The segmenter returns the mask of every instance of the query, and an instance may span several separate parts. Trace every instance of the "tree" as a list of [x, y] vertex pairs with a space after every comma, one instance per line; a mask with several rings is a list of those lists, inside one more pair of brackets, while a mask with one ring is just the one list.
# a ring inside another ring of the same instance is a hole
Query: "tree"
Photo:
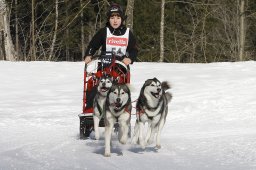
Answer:
[[32, 20], [31, 22], [32, 24], [32, 29], [31, 27], [32, 31], [32, 40], [31, 51], [32, 49], [31, 54], [31, 60], [34, 61], [36, 60], [36, 52], [35, 47], [36, 49], [35, 44], [35, 0], [32, 0], [32, 4], [30, 5], [32, 5], [31, 10], [32, 8], [32, 18], [31, 16]]
[[[84, 25], [83, 21], [84, 15], [83, 10], [82, 10], [80, 15], [81, 19], [81, 49], [82, 53], [81, 51], [82, 56], [81, 54], [81, 60], [83, 60], [85, 56], [85, 44], [84, 29]], [[83, 7], [84, 5], [83, 0], [80, 0], [80, 5], [82, 9]]]
[[[256, 26], [256, 2], [247, 0], [167, 0], [156, 1], [142, 0], [138, 1], [132, 0], [115, 0], [115, 2], [120, 4], [125, 9], [128, 16], [126, 23], [127, 27], [131, 28], [136, 36], [139, 50], [138, 61], [142, 61], [155, 62], [159, 61], [176, 62], [208, 62], [250, 60], [256, 60], [256, 36], [255, 32]], [[57, 0], [45, 0], [41, 1], [35, 0], [24, 1], [20, 0], [0, 0], [1, 4], [0, 9], [0, 58], [10, 60], [22, 60], [26, 61], [33, 60], [72, 61], [81, 61], [81, 56], [83, 59], [85, 48], [97, 30], [105, 25], [106, 21], [106, 14], [110, 0], [67, 0], [55, 2]], [[19, 51], [19, 58], [16, 58], [16, 51]], [[15, 51], [11, 42], [15, 42]]]
[[243, 58], [244, 54], [245, 38], [245, 0], [240, 0], [240, 14], [239, 12], [240, 16], [239, 14], [240, 18], [239, 37], [239, 60], [242, 61], [244, 57]]
[[17, 56], [16, 55], [16, 54], [13, 43], [11, 37], [10, 31], [9, 12], [8, 7], [5, 1], [6, 0], [0, 0], [0, 45], [1, 43], [0, 50], [0, 57], [1, 59], [5, 59], [11, 61], [15, 61]]
[[164, 17], [165, 19], [164, 14], [165, 4], [165, 0], [162, 0], [161, 3], [161, 15], [160, 30], [160, 57], [159, 62], [163, 62], [164, 60], [164, 24], [165, 26], [164, 22], [165, 24]]
[[55, 54], [53, 54], [55, 46], [57, 36], [58, 24], [59, 20], [58, 22], [59, 15], [58, 6], [59, 1], [57, 0], [55, 0], [55, 24], [53, 36], [52, 43], [50, 49], [49, 60], [52, 60], [53, 59], [53, 55]]
[[134, 0], [127, 0], [127, 3], [126, 12], [125, 12], [128, 18], [127, 18], [126, 22], [126, 26], [130, 28], [131, 29], [133, 29], [133, 14], [134, 4]]
[[18, 7], [17, 9], [18, 5], [18, 0], [15, 0], [15, 48], [18, 55], [19, 53], [19, 40], [18, 33], [19, 35], [18, 22]]

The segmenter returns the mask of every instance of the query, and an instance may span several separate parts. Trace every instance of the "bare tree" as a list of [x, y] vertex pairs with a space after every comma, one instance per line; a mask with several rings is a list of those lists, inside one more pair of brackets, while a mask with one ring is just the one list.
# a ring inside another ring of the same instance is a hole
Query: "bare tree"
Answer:
[[16, 55], [16, 54], [12, 40], [10, 32], [9, 14], [9, 11], [5, 0], [0, 0], [0, 45], [0, 55], [3, 55], [1, 56], [0, 57], [1, 59], [5, 59], [11, 61], [15, 61], [17, 56]]
[[19, 36], [18, 21], [18, 8], [17, 10], [18, 6], [18, 0], [15, 0], [15, 48], [17, 53], [19, 54], [19, 39], [18, 34]]
[[[226, 3], [220, 1], [220, 6], [219, 4], [218, 9], [214, 15], [214, 17], [218, 19], [220, 22], [222, 26], [216, 27], [214, 35], [219, 42], [221, 42], [221, 43], [218, 48], [220, 49], [220, 54], [221, 52], [223, 56], [230, 57], [226, 59], [230, 61], [235, 61], [239, 60], [240, 56], [240, 54], [243, 55], [244, 51], [245, 29], [244, 20], [244, 16], [242, 16], [240, 5], [241, 5], [240, 0], [235, 0], [237, 1]], [[243, 14], [244, 15], [244, 11]]]
[[244, 54], [245, 38], [245, 0], [240, 0], [240, 14], [239, 12], [240, 20], [239, 35], [239, 60], [242, 61], [243, 59]]
[[58, 14], [59, 16], [58, 11], [58, 5], [59, 1], [57, 0], [55, 0], [55, 24], [53, 37], [52, 42], [50, 49], [49, 60], [52, 60], [53, 59], [53, 55], [55, 54], [53, 54], [55, 46], [57, 34], [58, 28]]
[[[83, 60], [85, 56], [85, 39], [84, 34], [85, 36], [84, 29], [84, 23], [83, 22], [84, 14], [82, 10], [80, 15], [81, 19], [81, 52], [82, 50], [81, 60]], [[80, 0], [80, 3], [81, 9], [84, 5], [83, 0]]]
[[[68, 43], [67, 39], [69, 39], [70, 35], [70, 30], [68, 26], [65, 31], [65, 39], [66, 39], [65, 45], [65, 49], [66, 61], [70, 61], [70, 50], [69, 41]], [[68, 4], [69, 0], [65, 0], [65, 6], [66, 4], [65, 13], [67, 19], [69, 15]]]
[[133, 14], [134, 4], [134, 0], [128, 0], [127, 3], [126, 12], [125, 12], [128, 18], [127, 18], [126, 22], [126, 26], [130, 28], [131, 29], [133, 29]]
[[159, 62], [163, 62], [164, 60], [164, 24], [165, 26], [164, 22], [165, 24], [164, 18], [165, 14], [164, 16], [165, 2], [165, 0], [162, 0], [161, 3], [161, 15], [160, 30], [160, 57]]
[[31, 20], [32, 24], [32, 29], [31, 27], [32, 31], [32, 42], [31, 51], [32, 49], [31, 54], [31, 60], [34, 61], [36, 60], [36, 56], [35, 43], [35, 0], [32, 0], [32, 22]]

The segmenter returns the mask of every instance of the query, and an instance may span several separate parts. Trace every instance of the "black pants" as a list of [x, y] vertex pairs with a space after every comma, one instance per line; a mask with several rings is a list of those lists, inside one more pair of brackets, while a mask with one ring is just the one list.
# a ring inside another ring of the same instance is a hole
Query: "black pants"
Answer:
[[90, 91], [86, 91], [86, 109], [94, 107], [93, 106], [93, 104], [94, 98], [97, 92], [97, 86], [93, 87]]

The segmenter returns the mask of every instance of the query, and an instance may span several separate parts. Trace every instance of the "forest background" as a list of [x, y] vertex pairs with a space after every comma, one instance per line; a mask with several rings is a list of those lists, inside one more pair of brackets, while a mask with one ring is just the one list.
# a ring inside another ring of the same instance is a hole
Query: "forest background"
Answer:
[[[121, 4], [128, 17], [126, 23], [127, 26], [131, 28], [137, 39], [139, 52], [137, 61], [154, 62], [201, 63], [217, 62], [256, 60], [256, 36], [255, 32], [256, 28], [256, 1], [250, 0], [115, 0], [114, 2]], [[107, 0], [0, 0], [0, 60], [23, 61], [83, 61], [86, 47], [91, 39], [98, 29], [105, 26], [106, 20], [106, 12], [111, 2]], [[8, 36], [13, 44], [6, 49]], [[13, 53], [7, 53], [9, 48]], [[3, 15], [8, 16], [5, 20]]]

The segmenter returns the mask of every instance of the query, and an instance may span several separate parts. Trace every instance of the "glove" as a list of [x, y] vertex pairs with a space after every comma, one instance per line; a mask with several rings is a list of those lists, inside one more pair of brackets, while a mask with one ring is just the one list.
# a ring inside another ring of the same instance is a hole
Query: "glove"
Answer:
[[86, 56], [84, 62], [85, 60], [85, 64], [86, 64], [90, 63], [92, 59], [91, 60], [92, 56]]
[[130, 63], [132, 62], [130, 58], [126, 57], [121, 61], [126, 65], [132, 64]]

